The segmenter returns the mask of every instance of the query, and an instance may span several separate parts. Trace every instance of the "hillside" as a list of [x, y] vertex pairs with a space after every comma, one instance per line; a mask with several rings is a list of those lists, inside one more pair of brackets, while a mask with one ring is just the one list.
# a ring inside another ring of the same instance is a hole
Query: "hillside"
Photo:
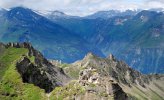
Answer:
[[59, 25], [36, 13], [30, 9], [26, 8], [19, 7], [15, 7], [8, 11], [7, 11], [1, 15], [0, 20], [0, 41], [5, 43], [12, 42], [30, 42], [37, 50], [41, 51], [46, 58], [51, 59], [56, 59], [61, 60], [65, 62], [72, 62], [78, 59], [82, 59], [87, 52], [93, 52], [101, 56], [104, 56], [102, 52], [97, 48], [93, 46], [88, 42], [80, 37], [79, 35], [75, 34], [62, 26]]
[[16, 100], [20, 99], [29, 100], [73, 100], [71, 99], [78, 100], [97, 100], [101, 99], [108, 100], [148, 100], [146, 99], [155, 100], [160, 100], [164, 99], [163, 97], [164, 89], [163, 85], [164, 81], [164, 75], [145, 75], [131, 68], [125, 63], [123, 61], [119, 61], [112, 55], [106, 58], [101, 58], [91, 53], [87, 54], [83, 59], [71, 64], [56, 63], [58, 61], [51, 61], [51, 63], [43, 57], [41, 53], [34, 49], [30, 44], [26, 43], [10, 43], [5, 45], [1, 43], [0, 46], [0, 67], [1, 71], [0, 76], [0, 99], [9, 99]]
[[[122, 14], [118, 16], [115, 16], [107, 18], [83, 18], [60, 18], [58, 17], [59, 20], [52, 20], [54, 21], [62, 26], [79, 35], [91, 44], [96, 46], [107, 56], [111, 53], [117, 57], [118, 59], [123, 60], [129, 65], [137, 70], [138, 70], [144, 73], [162, 73], [164, 72], [163, 68], [164, 52], [164, 40], [164, 29], [163, 25], [164, 19], [164, 14], [161, 12], [152, 11], [146, 10], [144, 10], [137, 13], [138, 14], [133, 14], [129, 16]], [[98, 12], [104, 15], [108, 15], [108, 12]]]
[[26, 43], [19, 44], [17, 43], [14, 44], [12, 43], [5, 45], [1, 43], [0, 46], [0, 52], [1, 50], [0, 57], [0, 99], [5, 100], [16, 100], [20, 99], [29, 100], [46, 100], [47, 98], [45, 92], [51, 92], [55, 87], [64, 85], [66, 83], [70, 80], [63, 72], [59, 67], [54, 66], [45, 59], [40, 52], [36, 51], [32, 46]]
[[[64, 92], [71, 91], [71, 86], [67, 88], [67, 91], [63, 90], [64, 88], [65, 90], [66, 87], [59, 89], [60, 91], [59, 92], [55, 89], [52, 93], [64, 98], [80, 98], [80, 100], [85, 100], [87, 97], [87, 100], [98, 100], [102, 99], [107, 100], [154, 100], [160, 100], [164, 99], [163, 94], [163, 85], [164, 79], [163, 75], [145, 75], [131, 68], [125, 63], [122, 61], [118, 61], [113, 55], [109, 55], [109, 57], [105, 58], [101, 58], [91, 53], [90, 53], [85, 56], [85, 58], [72, 64], [66, 65], [63, 67], [66, 74], [74, 79], [78, 80], [75, 84], [80, 83], [82, 87], [80, 87], [80, 91], [75, 95], [67, 94], [68, 96], [62, 95], [62, 91]], [[79, 92], [83, 92], [82, 97], [80, 94], [79, 96]], [[79, 73], [78, 75], [76, 74]]]
[[[48, 15], [42, 16], [29, 9], [20, 7], [16, 7], [8, 11], [3, 9], [0, 12], [0, 22], [2, 23], [0, 26], [0, 41], [5, 43], [12, 42], [29, 42], [38, 50], [43, 53], [43, 54], [47, 59], [51, 59], [60, 60], [63, 62], [71, 63], [75, 61], [83, 58], [88, 52], [92, 52], [102, 57], [107, 56], [111, 53], [115, 56], [120, 60], [124, 60], [128, 65], [139, 71], [146, 74], [153, 73], [163, 73], [164, 47], [163, 41], [164, 35], [163, 36], [164, 30], [163, 26], [164, 18], [164, 14], [161, 12], [143, 10], [145, 11], [128, 11], [124, 12], [112, 11], [111, 12], [115, 12], [112, 16], [110, 12], [99, 12], [90, 16], [97, 16], [96, 18], [80, 17], [74, 16], [70, 16], [58, 11], [55, 11]], [[99, 18], [98, 14], [106, 16], [109, 15], [109, 18]]]

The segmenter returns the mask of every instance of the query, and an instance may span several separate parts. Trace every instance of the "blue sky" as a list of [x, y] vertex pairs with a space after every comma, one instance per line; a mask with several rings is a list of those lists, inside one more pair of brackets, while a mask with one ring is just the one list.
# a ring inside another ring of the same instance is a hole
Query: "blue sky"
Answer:
[[123, 10], [130, 9], [144, 9], [159, 8], [163, 8], [164, 6], [164, 0], [0, 0], [0, 7], [5, 8], [9, 8], [17, 6], [22, 6], [30, 8], [35, 10], [39, 10], [42, 12], [48, 11], [57, 10], [64, 12], [71, 15], [77, 15], [84, 16], [98, 11], [105, 10], [115, 9], [125, 11]]

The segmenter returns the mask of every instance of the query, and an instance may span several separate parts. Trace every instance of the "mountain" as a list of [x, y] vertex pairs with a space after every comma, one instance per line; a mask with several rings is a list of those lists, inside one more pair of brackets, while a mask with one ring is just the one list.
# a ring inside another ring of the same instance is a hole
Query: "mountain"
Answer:
[[148, 10], [150, 10], [150, 11], [163, 12], [164, 12], [164, 8], [153, 8]]
[[133, 11], [131, 10], [122, 11], [116, 10], [110, 10], [108, 11], [99, 11], [91, 15], [85, 17], [85, 18], [94, 19], [100, 18], [105, 19], [106, 19], [117, 16], [133, 16], [137, 14], [140, 10]]
[[101, 100], [99, 99], [107, 100], [141, 100], [145, 99], [154, 100], [160, 100], [164, 99], [163, 97], [164, 89], [163, 84], [164, 80], [164, 76], [159, 74], [153, 75], [154, 74], [149, 75], [145, 75], [131, 68], [125, 63], [116, 59], [113, 55], [110, 55], [106, 58], [102, 58], [95, 55], [91, 53], [89, 53], [81, 60], [75, 62], [71, 64], [65, 64], [55, 61], [53, 61], [57, 63], [51, 63], [46, 59], [44, 58], [42, 54], [33, 48], [30, 44], [26, 43], [14, 43], [4, 44], [0, 43], [0, 67], [1, 71], [0, 80], [0, 99], [4, 100], [8, 99], [12, 99], [16, 100], [18, 99], [31, 100], [73, 100]]
[[0, 8], [0, 16], [2, 16], [8, 11], [6, 9]]
[[[99, 18], [95, 19], [82, 18], [76, 19], [72, 18], [68, 19], [64, 19], [62, 18], [57, 21], [53, 21], [55, 22], [62, 26], [79, 35], [89, 42], [90, 43], [96, 46], [107, 56], [111, 53], [117, 57], [119, 59], [123, 60], [129, 65], [137, 70], [138, 70], [144, 73], [164, 73], [163, 67], [164, 55], [164, 47], [163, 42], [164, 44], [163, 37], [164, 30], [163, 28], [164, 16], [163, 12], [159, 12], [146, 10], [143, 10], [138, 13], [131, 16], [114, 16], [110, 18], [104, 19]], [[106, 15], [104, 14], [104, 16], [108, 16]]]
[[[62, 66], [60, 67], [63, 67], [66, 74], [72, 78], [79, 80], [74, 84], [80, 83], [82, 87], [80, 88], [85, 90], [83, 90], [83, 95], [77, 94], [79, 93], [78, 91], [76, 95], [72, 97], [68, 94], [69, 95], [63, 95], [63, 98], [69, 98], [66, 96], [69, 96], [71, 98], [79, 98], [80, 100], [84, 100], [88, 97], [88, 100], [92, 100], [94, 99], [98, 100], [102, 99], [107, 100], [139, 100], [143, 99], [158, 100], [163, 99], [163, 89], [162, 83], [164, 82], [163, 77], [163, 75], [145, 75], [131, 68], [125, 63], [122, 61], [117, 60], [114, 56], [110, 54], [109, 57], [105, 58], [101, 58], [91, 53], [88, 53], [83, 59], [74, 63], [68, 65]], [[68, 90], [63, 90], [66, 88], [65, 86], [64, 88], [60, 89], [61, 91], [54, 90], [51, 94], [55, 94], [59, 97], [62, 96], [62, 91], [68, 91], [72, 91], [70, 87], [67, 87]], [[162, 91], [159, 92], [158, 90], [162, 90]], [[79, 73], [79, 76], [76, 74]]]
[[0, 44], [0, 71], [0, 99], [2, 100], [7, 99], [18, 100], [16, 99], [35, 100], [45, 100], [46, 98], [45, 92], [51, 92], [55, 87], [64, 85], [66, 82], [70, 80], [68, 76], [65, 75], [62, 69], [53, 65], [44, 58], [42, 54], [33, 48], [30, 44], [26, 43], [10, 43], [5, 45], [1, 43]]
[[[164, 41], [163, 37], [164, 29], [163, 24], [164, 20], [164, 16], [163, 12], [159, 12], [148, 10], [144, 10], [134, 14], [130, 11], [125, 12], [112, 17], [106, 18], [98, 18], [76, 17], [70, 16], [58, 11], [55, 11], [53, 17], [46, 16], [46, 18], [36, 13], [29, 9], [19, 7], [15, 7], [9, 11], [5, 11], [0, 18], [0, 26], [0, 41], [7, 43], [8, 42], [29, 42], [33, 44], [35, 48], [42, 52], [45, 57], [49, 59], [54, 59], [61, 60], [65, 62], [72, 62], [83, 58], [83, 56], [89, 52], [92, 52], [101, 56], [104, 54], [107, 56], [111, 53], [119, 59], [124, 61], [130, 66], [139, 71], [146, 74], [149, 73], [164, 73], [163, 67], [164, 53]], [[105, 13], [104, 16], [108, 16]], [[117, 10], [113, 12], [118, 12]]]
[[164, 33], [163, 25], [164, 19], [164, 15], [163, 13], [159, 13], [152, 11], [142, 11], [132, 18], [126, 21], [121, 25], [118, 25], [104, 24], [100, 30], [104, 30], [94, 36], [92, 40], [101, 47], [103, 51], [106, 55], [110, 53], [112, 53], [117, 57], [126, 61], [129, 65], [138, 70], [139, 70], [144, 73], [162, 73], [164, 72], [163, 67], [163, 60], [164, 55], [163, 51], [164, 47], [163, 43], [164, 43], [163, 39], [164, 37], [163, 33]]
[[61, 60], [65, 62], [72, 62], [78, 59], [81, 59], [87, 53], [92, 51], [93, 52], [99, 55], [103, 56], [102, 52], [97, 48], [93, 46], [78, 35], [59, 25], [40, 15], [32, 11], [31, 9], [19, 7], [15, 7], [17, 8], [13, 8], [5, 13], [0, 19], [1, 24], [0, 27], [1, 27], [0, 32], [0, 41], [5, 42], [3, 43], [14, 42], [29, 42], [33, 44], [35, 49], [36, 48], [41, 51], [46, 58], [51, 59], [56, 59]]
[[50, 12], [49, 13], [44, 15], [46, 17], [52, 20], [57, 20], [61, 18], [67, 19], [74, 18], [81, 18], [77, 16], [71, 16], [59, 11], [52, 11]]

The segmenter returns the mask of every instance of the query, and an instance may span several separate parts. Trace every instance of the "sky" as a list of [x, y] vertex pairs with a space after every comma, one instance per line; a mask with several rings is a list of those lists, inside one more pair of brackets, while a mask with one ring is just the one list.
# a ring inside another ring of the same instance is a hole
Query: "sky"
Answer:
[[164, 0], [0, 0], [0, 7], [3, 8], [10, 8], [20, 6], [26, 7], [34, 10], [38, 10], [41, 12], [49, 11], [53, 11], [58, 10], [70, 15], [86, 16], [87, 15], [94, 13], [98, 11], [102, 11], [111, 10], [111, 9], [125, 11], [123, 10], [129, 9], [133, 10], [134, 9], [143, 9], [160, 8], [164, 8]]

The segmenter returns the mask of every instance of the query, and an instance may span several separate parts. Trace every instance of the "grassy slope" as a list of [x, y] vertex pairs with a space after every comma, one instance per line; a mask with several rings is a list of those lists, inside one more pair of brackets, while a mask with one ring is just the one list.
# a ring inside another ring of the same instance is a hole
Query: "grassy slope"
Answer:
[[[163, 94], [164, 96], [164, 88], [162, 84], [164, 83], [162, 80], [158, 80], [160, 81], [152, 82], [149, 86], [148, 84], [147, 88], [144, 88], [138, 85], [136, 85], [134, 84], [131, 88], [127, 86], [121, 85], [121, 86], [126, 93], [131, 97], [132, 97], [132, 100], [162, 100], [164, 99]], [[64, 67], [64, 69], [67, 75], [73, 78], [74, 79], [78, 79], [78, 73], [81, 71], [79, 70], [83, 68], [82, 67], [70, 65], [68, 63], [68, 65]], [[60, 100], [59, 97], [61, 96], [62, 98], [66, 98], [67, 97], [62, 97], [62, 95], [61, 92], [57, 92], [58, 90], [56, 89], [52, 92], [51, 97], [51, 98], [55, 98], [57, 96], [59, 100]], [[70, 88], [68, 84], [67, 88], [59, 88], [60, 90], [65, 91], [73, 92], [75, 90], [71, 90], [71, 86]], [[70, 97], [70, 95], [66, 96], [69, 97]], [[101, 60], [100, 58], [99, 60]]]
[[65, 100], [69, 99], [67, 100], [73, 100], [74, 95], [83, 95], [85, 92], [85, 88], [79, 85], [79, 83], [78, 85], [76, 81], [73, 81], [71, 82], [67, 85], [63, 87], [58, 87], [53, 90], [50, 97], [50, 100], [60, 100], [67, 99]]
[[43, 100], [47, 99], [45, 97], [44, 90], [42, 90], [35, 86], [31, 84], [23, 83], [20, 74], [16, 71], [15, 62], [21, 59], [22, 55], [26, 55], [28, 51], [27, 49], [21, 48], [8, 48], [7, 50], [6, 48], [3, 54], [0, 54], [0, 87], [0, 99], [3, 100], [16, 100], [20, 99], [27, 100]]
[[[47, 99], [46, 95], [43, 90], [38, 87], [34, 86], [33, 84], [23, 83], [20, 75], [17, 71], [15, 65], [16, 62], [21, 59], [22, 55], [26, 55], [28, 51], [27, 49], [21, 48], [8, 48], [8, 49], [1, 50], [4, 52], [2, 53], [0, 53], [0, 100], [17, 100], [21, 99], [26, 100], [45, 100]], [[164, 89], [162, 84], [160, 81], [153, 84], [151, 84], [148, 89], [144, 89], [140, 87], [136, 86], [134, 86], [131, 88], [126, 87], [126, 88], [123, 87], [128, 94], [137, 100], [149, 100], [147, 99], [154, 100], [160, 100], [164, 99], [162, 96], [163, 96]], [[49, 99], [52, 100], [58, 100], [69, 99], [73, 98], [73, 95], [77, 95], [82, 96], [85, 94], [85, 88], [75, 83], [78, 83], [76, 81], [72, 81], [67, 85], [63, 87], [60, 87], [56, 88], [52, 91]], [[29, 58], [33, 64], [34, 62], [35, 57], [29, 57]], [[63, 66], [65, 67], [69, 66], [68, 64], [67, 66]]]
[[[164, 89], [161, 83], [163, 83], [162, 81], [158, 81], [158, 83], [151, 83], [148, 87], [144, 88], [143, 88], [139, 86], [135, 85], [130, 88], [125, 86], [125, 88], [123, 85], [123, 90], [130, 96], [136, 99], [133, 100], [162, 100], [164, 99], [163, 94], [164, 96], [164, 91], [161, 89]], [[157, 85], [159, 86], [156, 86]]]

